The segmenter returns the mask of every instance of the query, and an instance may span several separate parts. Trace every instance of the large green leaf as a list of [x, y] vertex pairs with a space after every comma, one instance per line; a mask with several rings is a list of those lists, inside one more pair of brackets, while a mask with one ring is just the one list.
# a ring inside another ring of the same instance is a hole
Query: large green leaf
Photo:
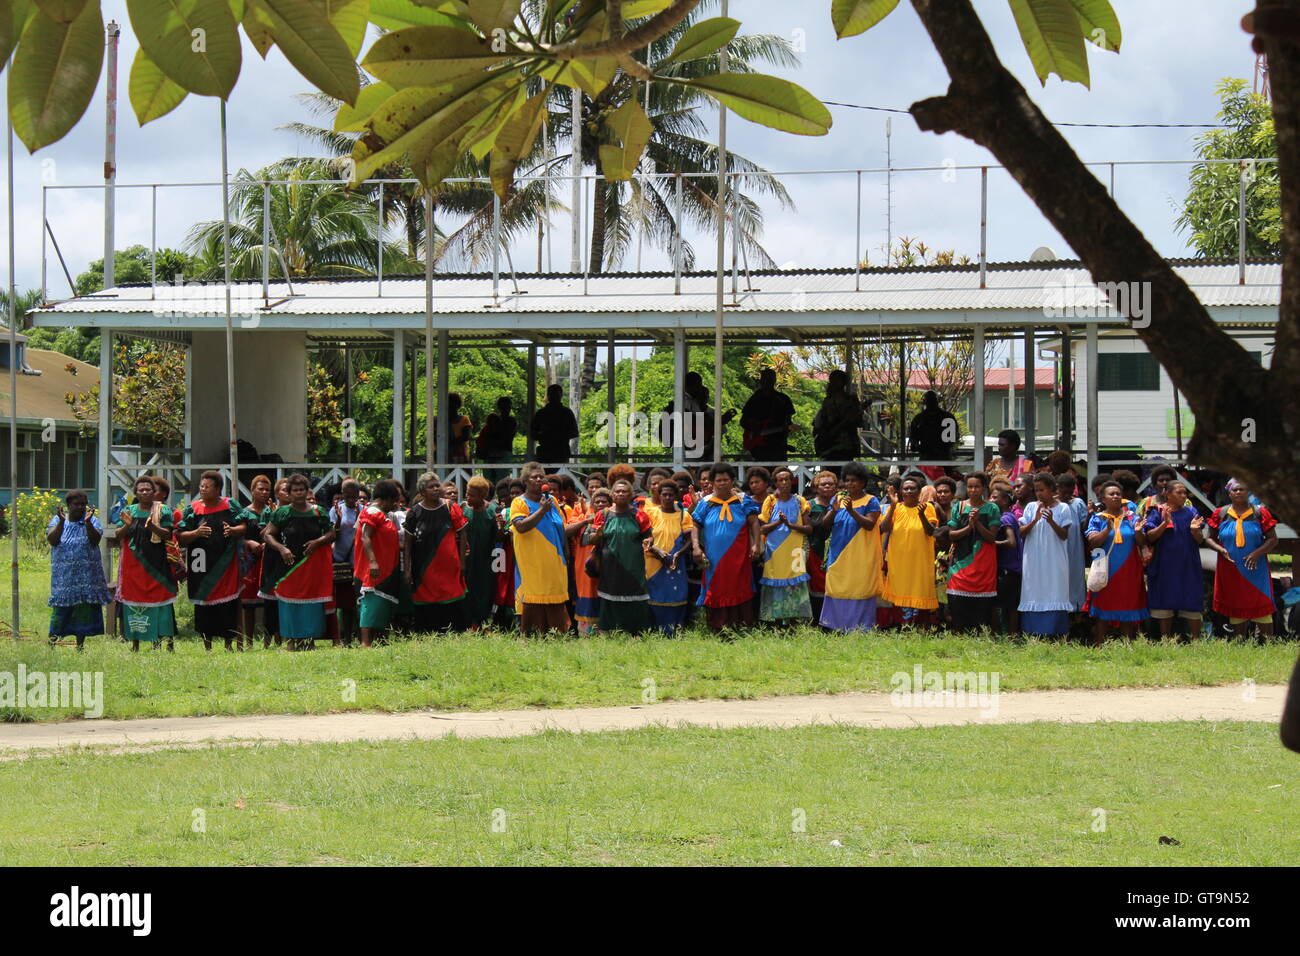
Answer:
[[1048, 76], [1055, 72], [1063, 81], [1080, 83], [1089, 87], [1089, 73], [1083, 28], [1079, 15], [1070, 0], [1008, 0], [1023, 42], [1040, 82], [1044, 85]]
[[862, 33], [869, 29], [882, 20], [897, 7], [899, 0], [833, 0], [831, 12], [832, 22], [838, 38], [844, 38]]
[[127, 0], [128, 13], [140, 45], [165, 75], [186, 90], [202, 95], [226, 97], [233, 88], [241, 69], [241, 46], [236, 24], [227, 0]]
[[30, 0], [0, 0], [0, 63], [6, 63], [25, 27], [36, 9]]
[[726, 17], [715, 17], [695, 23], [682, 35], [664, 62], [683, 62], [706, 57], [726, 45], [733, 39], [741, 25], [739, 21]]
[[435, 25], [466, 29], [468, 25], [454, 17], [427, 7], [418, 5], [410, 0], [371, 0], [369, 18], [371, 22], [386, 30], [397, 30], [414, 25]]
[[245, 12], [241, 20], [241, 24], [250, 41], [261, 57], [265, 59], [270, 50], [274, 45], [273, 24], [269, 14], [264, 10], [258, 7], [253, 0], [247, 0]]
[[362, 88], [354, 105], [341, 104], [336, 113], [333, 128], [334, 132], [360, 132], [368, 127], [371, 116], [379, 106], [396, 92], [395, 88], [384, 82], [374, 82]]
[[598, 150], [602, 171], [606, 179], [612, 181], [625, 181], [630, 179], [653, 132], [650, 120], [635, 99], [629, 99], [609, 116], [605, 126], [617, 139], [619, 144], [601, 144]]
[[625, 20], [637, 19], [657, 14], [667, 9], [672, 4], [672, 0], [630, 0], [622, 5], [622, 14]]
[[486, 34], [490, 34], [493, 29], [509, 27], [520, 14], [521, 0], [468, 0], [468, 14], [475, 24]]
[[79, 16], [86, 6], [87, 0], [34, 0], [38, 7], [49, 17], [58, 22], [67, 24], [72, 22]]
[[104, 50], [104, 28], [99, 6], [96, 2], [87, 4], [79, 17], [70, 24], [62, 24], [39, 12], [30, 20], [22, 36], [10, 67], [8, 81], [8, 103], [14, 131], [31, 152], [62, 138], [83, 115], [95, 91], [102, 66]]
[[361, 87], [355, 60], [337, 29], [324, 19], [311, 0], [256, 0], [256, 4], [269, 15], [276, 44], [288, 60], [301, 74], [321, 91], [347, 103], [354, 103]]
[[504, 201], [508, 198], [515, 171], [521, 159], [532, 147], [546, 111], [546, 102], [550, 88], [548, 84], [542, 91], [530, 98], [499, 127], [491, 154], [490, 177], [495, 192]]
[[313, 0], [319, 8], [324, 11], [330, 23], [345, 41], [351, 55], [354, 59], [359, 53], [364, 41], [369, 20], [370, 6], [369, 0]]
[[186, 90], [165, 75], [142, 48], [138, 48], [130, 70], [129, 85], [129, 97], [140, 125], [144, 125], [170, 112], [188, 96]]
[[829, 111], [818, 99], [798, 85], [783, 79], [763, 74], [726, 73], [699, 77], [689, 81], [669, 80], [704, 91], [744, 118], [768, 127], [804, 135], [824, 135], [833, 124]]
[[1112, 52], [1119, 52], [1122, 36], [1120, 23], [1108, 0], [1070, 0], [1079, 17], [1085, 38], [1096, 45]]
[[370, 49], [362, 64], [372, 74], [396, 87], [427, 86], [479, 72], [505, 59], [504, 55], [492, 52], [491, 41], [463, 30], [438, 26], [415, 26], [396, 31], [380, 37]]

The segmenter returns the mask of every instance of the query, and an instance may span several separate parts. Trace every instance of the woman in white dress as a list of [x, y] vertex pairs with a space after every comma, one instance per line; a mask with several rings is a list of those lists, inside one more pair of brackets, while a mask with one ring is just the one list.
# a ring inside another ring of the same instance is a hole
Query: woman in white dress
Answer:
[[1076, 608], [1070, 591], [1069, 528], [1075, 521], [1071, 507], [1058, 501], [1055, 475], [1042, 471], [1032, 477], [1036, 500], [1026, 504], [1020, 526], [1023, 545], [1021, 600], [1019, 607], [1022, 634], [1063, 635], [1069, 631], [1069, 614]]

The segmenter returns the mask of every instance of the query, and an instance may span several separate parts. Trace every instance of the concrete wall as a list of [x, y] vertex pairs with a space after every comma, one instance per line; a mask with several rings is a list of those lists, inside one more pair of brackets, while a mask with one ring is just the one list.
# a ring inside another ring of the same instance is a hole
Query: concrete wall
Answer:
[[[261, 454], [278, 454], [287, 462], [303, 461], [307, 451], [306, 425], [307, 411], [306, 333], [289, 331], [235, 331], [234, 336], [236, 412], [237, 436], [252, 443]], [[191, 384], [193, 460], [197, 463], [222, 463], [228, 460], [228, 421], [224, 332], [194, 332]]]
[[[1174, 390], [1166, 372], [1159, 368], [1159, 390], [1115, 390], [1098, 392], [1099, 447], [1140, 448], [1145, 454], [1175, 451], [1176, 437], [1173, 430]], [[1073, 342], [1076, 374], [1076, 446], [1086, 448], [1086, 404], [1089, 373], [1085, 340], [1081, 337]], [[1135, 337], [1103, 335], [1098, 338], [1098, 353], [1146, 353], [1145, 344]], [[1271, 338], [1240, 338], [1239, 343], [1249, 351], [1261, 353], [1262, 364], [1266, 367], [1271, 359]], [[1184, 449], [1192, 434], [1194, 419], [1184, 399], [1180, 404]]]

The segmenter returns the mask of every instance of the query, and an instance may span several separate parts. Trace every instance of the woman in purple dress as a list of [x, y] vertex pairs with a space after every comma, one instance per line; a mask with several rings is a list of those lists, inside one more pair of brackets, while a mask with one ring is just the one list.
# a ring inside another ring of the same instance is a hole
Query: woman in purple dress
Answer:
[[1199, 552], [1203, 539], [1204, 521], [1193, 507], [1187, 504], [1188, 490], [1182, 481], [1171, 481], [1164, 487], [1165, 501], [1148, 507], [1143, 526], [1147, 543], [1153, 548], [1153, 555], [1146, 569], [1148, 589], [1148, 606], [1151, 618], [1157, 621], [1162, 639], [1170, 635], [1175, 617], [1185, 619], [1190, 638], [1200, 632], [1203, 613], [1202, 568]]

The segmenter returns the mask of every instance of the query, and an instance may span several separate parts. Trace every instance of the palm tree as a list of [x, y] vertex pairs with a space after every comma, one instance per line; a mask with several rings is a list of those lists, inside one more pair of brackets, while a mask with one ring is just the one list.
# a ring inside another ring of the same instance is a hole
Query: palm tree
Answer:
[[[315, 159], [284, 159], [252, 173], [241, 169], [233, 179], [230, 243], [231, 277], [245, 280], [261, 276], [264, 251], [264, 192], [268, 192], [271, 274], [286, 274], [292, 278], [315, 276], [375, 276], [379, 265], [380, 230], [374, 211], [365, 197], [330, 179], [339, 179], [338, 169], [331, 161]], [[186, 249], [198, 259], [198, 278], [217, 278], [223, 274], [223, 224], [220, 220], [195, 223], [186, 238]], [[384, 270], [410, 271], [412, 265], [403, 247], [384, 241]], [[263, 187], [269, 180], [288, 181]]]

